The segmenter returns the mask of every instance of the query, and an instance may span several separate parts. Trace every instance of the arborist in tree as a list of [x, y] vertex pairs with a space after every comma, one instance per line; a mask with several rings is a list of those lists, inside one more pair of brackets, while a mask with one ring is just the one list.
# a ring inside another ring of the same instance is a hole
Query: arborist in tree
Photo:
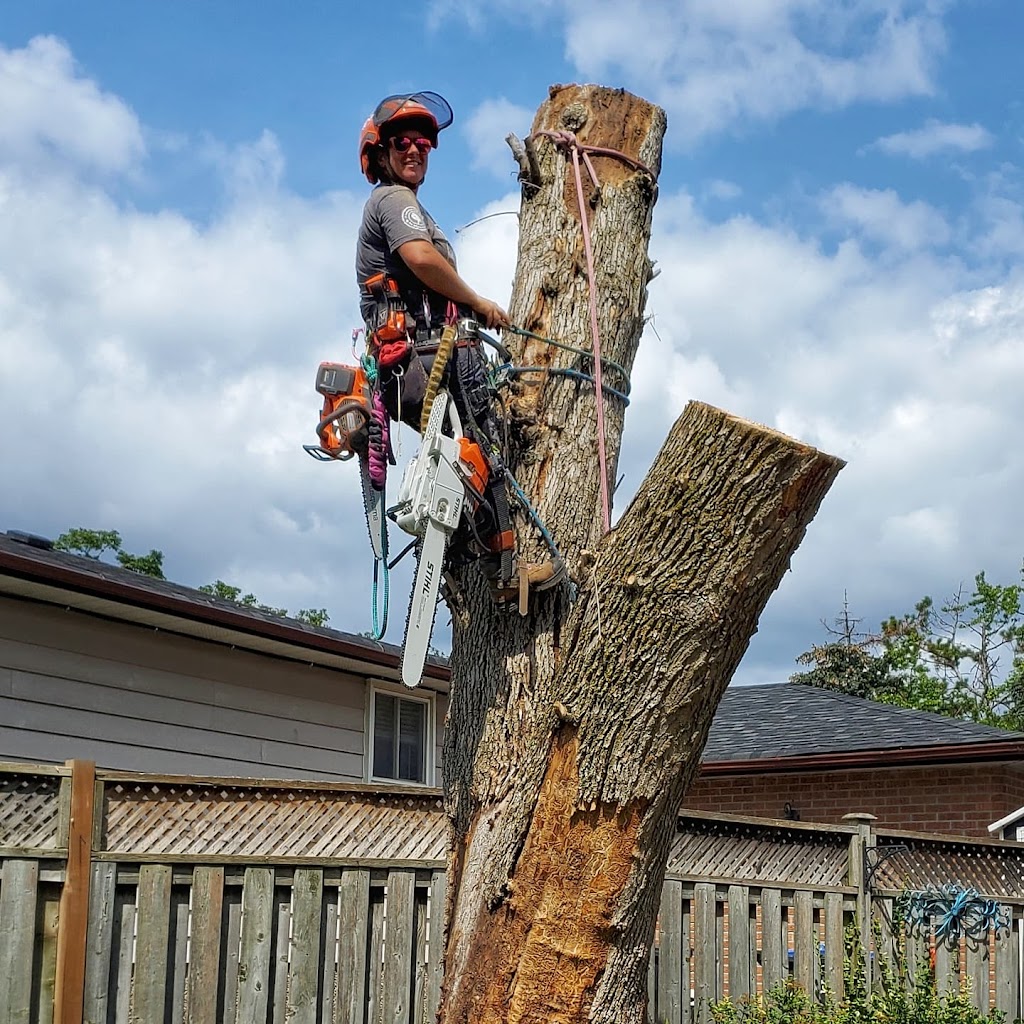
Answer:
[[[362, 127], [359, 145], [360, 166], [368, 181], [376, 185], [365, 206], [357, 243], [356, 266], [361, 312], [367, 328], [368, 353], [376, 359], [380, 386], [390, 415], [420, 429], [422, 404], [433, 360], [444, 326], [469, 316], [490, 330], [510, 326], [509, 316], [497, 303], [478, 294], [458, 275], [454, 250], [439, 227], [419, 202], [418, 191], [426, 176], [430, 150], [437, 147], [439, 132], [450, 125], [454, 117], [448, 102], [432, 91], [390, 96], [383, 99]], [[457, 369], [475, 374], [482, 360], [464, 350], [475, 346], [462, 339], [451, 363], [470, 363]], [[457, 386], [452, 388], [458, 406], [463, 404]], [[456, 376], [454, 365], [446, 371], [446, 380]]]

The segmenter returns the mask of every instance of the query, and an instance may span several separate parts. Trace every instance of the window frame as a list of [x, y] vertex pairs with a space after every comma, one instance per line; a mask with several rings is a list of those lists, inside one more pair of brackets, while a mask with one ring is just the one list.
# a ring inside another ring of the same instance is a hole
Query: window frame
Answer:
[[[366, 716], [365, 769], [364, 777], [368, 783], [429, 788], [433, 788], [435, 784], [436, 759], [435, 750], [436, 695], [431, 691], [418, 688], [414, 690], [381, 680], [370, 679], [369, 683]], [[378, 693], [401, 700], [425, 705], [424, 746], [424, 781], [418, 781], [373, 775], [376, 702]]]

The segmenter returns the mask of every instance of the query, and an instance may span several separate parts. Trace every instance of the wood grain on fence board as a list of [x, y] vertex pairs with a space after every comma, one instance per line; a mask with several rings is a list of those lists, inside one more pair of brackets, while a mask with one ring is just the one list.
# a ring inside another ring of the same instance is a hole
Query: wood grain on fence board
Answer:
[[749, 888], [745, 886], [733, 885], [728, 887], [728, 934], [729, 996], [732, 1001], [738, 1001], [743, 998], [754, 994], [752, 979], [750, 957], [750, 913]]
[[996, 958], [995, 987], [995, 1005], [1010, 1021], [1021, 1015], [1018, 1006], [1020, 991], [1020, 932], [1022, 924], [1018, 908], [1011, 908], [1011, 926], [997, 937], [995, 941]]
[[286, 1017], [296, 1024], [316, 1024], [321, 966], [321, 921], [323, 902], [323, 872], [319, 870], [300, 869], [295, 872], [292, 890], [292, 926], [290, 982], [288, 988]]
[[290, 935], [292, 919], [291, 889], [285, 889], [281, 884], [282, 879], [278, 876], [275, 880], [272, 914], [275, 922], [273, 940], [271, 975], [272, 979], [270, 1017], [272, 1024], [287, 1024], [287, 1000], [290, 963]]
[[[657, 1011], [655, 1019], [661, 1024], [677, 1024], [681, 1021], [682, 989], [682, 909], [683, 899], [681, 882], [667, 879], [663, 884], [660, 904], [658, 946]], [[688, 1002], [689, 996], [688, 990], [685, 996]]]
[[320, 1014], [318, 1020], [323, 1024], [330, 1024], [335, 1020], [338, 995], [338, 957], [339, 891], [336, 885], [324, 888], [322, 926], [322, 943], [320, 987]]
[[339, 945], [337, 1013], [334, 1024], [362, 1024], [366, 1008], [368, 963], [367, 964], [369, 916], [370, 874], [368, 869], [354, 868], [343, 871], [339, 891]]
[[32, 978], [39, 872], [39, 861], [12, 859], [4, 863], [3, 879], [0, 883], [0, 1020], [6, 1024], [29, 1024], [31, 1015]]
[[444, 872], [436, 870], [431, 873], [429, 898], [428, 953], [424, 1019], [431, 1024], [435, 1020], [440, 1002], [441, 985], [443, 980], [442, 965], [444, 916], [446, 884]]
[[815, 991], [815, 966], [818, 952], [814, 929], [814, 912], [812, 892], [804, 890], [799, 890], [794, 893], [794, 980], [809, 994], [813, 995]]
[[762, 967], [763, 987], [765, 994], [784, 980], [787, 973], [784, 961], [785, 948], [782, 939], [782, 907], [781, 890], [772, 888], [762, 890], [761, 897], [762, 923]]
[[844, 972], [845, 936], [843, 895], [835, 893], [828, 893], [824, 895], [825, 919], [825, 985], [836, 1000], [842, 1000], [844, 993]]
[[371, 891], [368, 915], [368, 972], [365, 1017], [367, 1024], [380, 1024], [381, 1016], [383, 973], [383, 948], [385, 929], [385, 903], [382, 891], [374, 886]]
[[694, 886], [693, 912], [694, 918], [694, 1014], [697, 1024], [705, 1024], [711, 1020], [710, 1007], [718, 998], [717, 986], [718, 972], [718, 955], [716, 900], [715, 886], [707, 883], [700, 883]]
[[58, 931], [60, 915], [60, 886], [40, 884], [37, 902], [37, 925], [38, 943], [36, 973], [33, 986], [34, 996], [33, 1021], [37, 1024], [52, 1024], [54, 1017], [54, 1007], [56, 987]]
[[216, 1024], [218, 983], [221, 959], [221, 926], [224, 886], [224, 870], [220, 867], [199, 866], [195, 869], [192, 888], [191, 940], [188, 985], [188, 1024]]
[[382, 1024], [411, 1024], [412, 958], [415, 904], [415, 872], [402, 870], [389, 872], [386, 902], [386, 929], [384, 945], [384, 968], [381, 1013]]
[[165, 865], [144, 865], [141, 870], [138, 889], [136, 949], [133, 1004], [135, 1020], [142, 1024], [163, 1024], [168, 992], [168, 957], [170, 937], [171, 885], [171, 868]]
[[261, 1024], [268, 1019], [271, 947], [274, 918], [273, 908], [274, 872], [272, 868], [253, 867], [246, 870], [243, 888], [241, 930], [238, 976], [238, 1019], [249, 1024]]
[[137, 890], [133, 889], [115, 891], [114, 931], [112, 938], [112, 956], [116, 971], [111, 983], [111, 991], [114, 997], [114, 1019], [117, 1024], [130, 1024], [132, 999], [132, 979], [135, 945], [135, 928], [137, 915], [136, 900]]
[[92, 867], [83, 1007], [83, 1024], [105, 1024], [107, 1017], [108, 997], [111, 981], [111, 959], [113, 944], [117, 866], [111, 863], [95, 863]]
[[975, 943], [968, 940], [966, 947], [966, 974], [969, 990], [969, 996], [973, 1005], [987, 1013], [990, 1006], [990, 964], [988, 932], [983, 940]]

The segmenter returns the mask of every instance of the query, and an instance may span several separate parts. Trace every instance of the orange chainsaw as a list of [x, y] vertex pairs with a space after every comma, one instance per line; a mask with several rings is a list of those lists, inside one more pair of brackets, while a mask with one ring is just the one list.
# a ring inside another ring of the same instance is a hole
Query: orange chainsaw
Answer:
[[321, 461], [346, 461], [358, 455], [365, 514], [374, 555], [379, 560], [386, 558], [386, 528], [383, 491], [373, 488], [370, 478], [368, 457], [369, 427], [372, 411], [371, 387], [362, 367], [323, 361], [317, 370], [316, 389], [323, 397], [323, 406], [317, 428], [320, 444], [302, 446], [310, 455]]

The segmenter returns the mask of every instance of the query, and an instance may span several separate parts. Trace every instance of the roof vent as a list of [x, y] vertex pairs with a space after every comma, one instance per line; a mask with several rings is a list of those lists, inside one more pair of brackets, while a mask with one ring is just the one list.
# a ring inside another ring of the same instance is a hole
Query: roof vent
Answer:
[[53, 541], [45, 537], [27, 532], [16, 530], [6, 530], [6, 536], [11, 540], [32, 547], [45, 550], [53, 550]]

